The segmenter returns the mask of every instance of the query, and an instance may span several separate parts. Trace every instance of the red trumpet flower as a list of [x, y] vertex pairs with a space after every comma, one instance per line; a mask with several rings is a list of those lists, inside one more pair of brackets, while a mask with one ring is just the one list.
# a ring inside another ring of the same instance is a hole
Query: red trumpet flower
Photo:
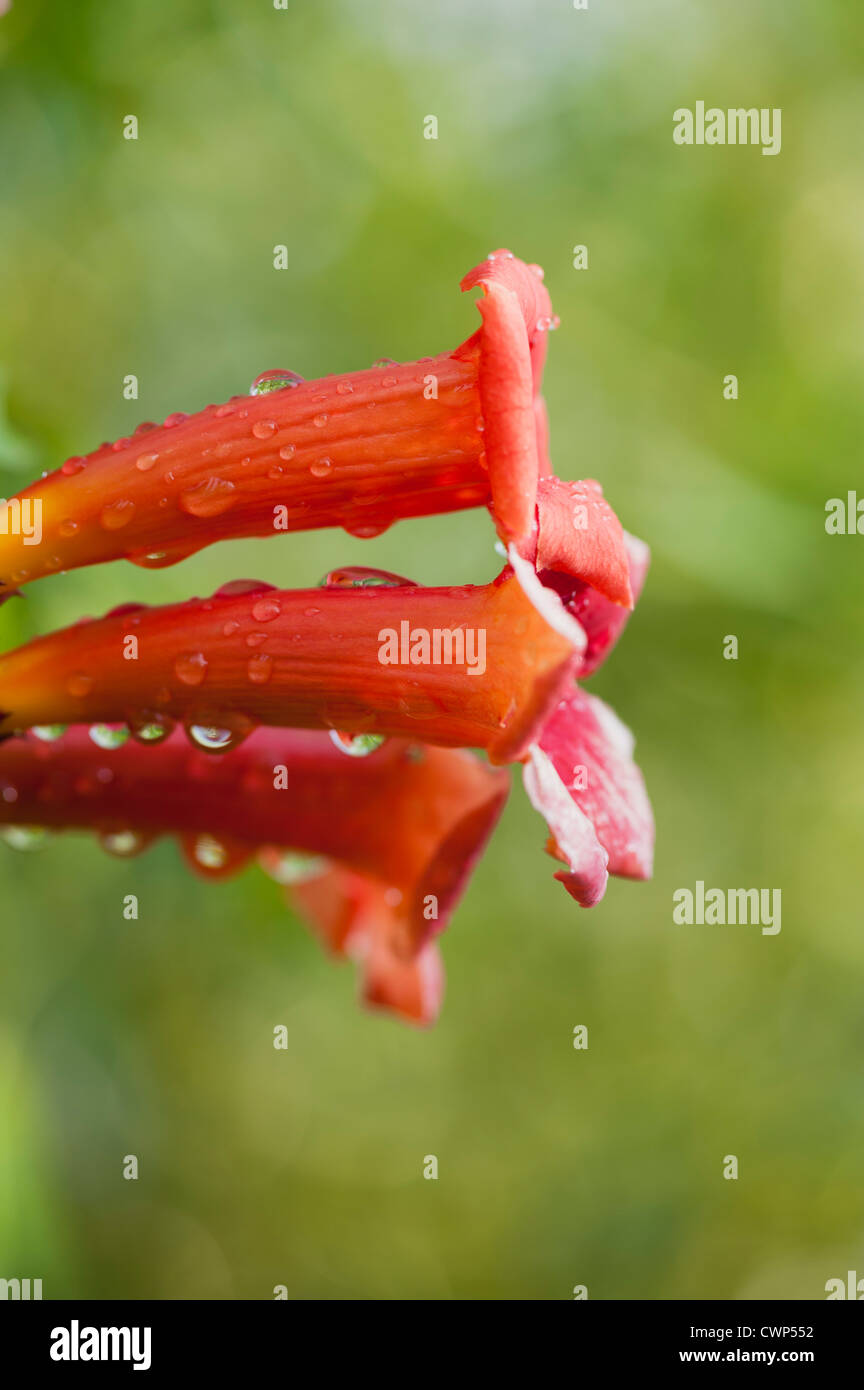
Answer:
[[464, 278], [462, 289], [481, 287], [482, 326], [454, 351], [406, 364], [389, 363], [358, 372], [305, 382], [293, 372], [271, 371], [256, 379], [251, 393], [189, 415], [171, 414], [161, 427], [145, 423], [131, 436], [69, 461], [0, 508], [0, 587], [11, 588], [53, 572], [123, 558], [151, 568], [173, 563], [217, 540], [339, 525], [356, 536], [376, 536], [396, 520], [489, 504], [502, 540], [526, 542], [535, 524], [538, 478], [547, 472], [545, 410], [539, 392], [547, 331], [556, 325], [540, 269], [499, 250]]
[[0, 747], [0, 823], [9, 842], [25, 847], [34, 841], [34, 828], [95, 830], [107, 851], [128, 857], [163, 835], [178, 836], [188, 863], [200, 874], [217, 878], [236, 871], [255, 854], [264, 868], [289, 889], [331, 950], [360, 961], [366, 999], [422, 1023], [435, 1019], [444, 981], [433, 938], [445, 928], [507, 797], [509, 778], [468, 752], [423, 746], [394, 738], [366, 759], [345, 758], [323, 733], [261, 729], [237, 749], [219, 760], [192, 748], [179, 732], [149, 748], [133, 741], [111, 750], [98, 747], [80, 726], [45, 740], [32, 733]]
[[534, 742], [544, 719], [579, 667], [586, 645], [585, 633], [552, 589], [541, 585], [532, 567], [513, 550], [509, 567], [490, 585], [427, 589], [376, 571], [336, 571], [320, 589], [282, 592], [250, 581], [226, 586], [211, 598], [159, 608], [128, 605], [101, 619], [82, 622], [0, 656], [0, 736], [34, 726], [75, 723], [127, 723], [133, 730], [181, 718], [198, 744], [224, 749], [258, 724], [331, 729], [349, 736], [407, 735], [430, 743], [484, 748], [494, 763], [515, 760]]

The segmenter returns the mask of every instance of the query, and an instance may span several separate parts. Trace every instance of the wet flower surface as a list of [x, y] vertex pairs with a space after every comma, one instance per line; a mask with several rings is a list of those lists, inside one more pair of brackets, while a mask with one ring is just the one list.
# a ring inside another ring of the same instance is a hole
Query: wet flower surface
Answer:
[[87, 828], [116, 856], [134, 856], [158, 836], [176, 835], [191, 867], [204, 877], [223, 878], [257, 857], [330, 950], [359, 962], [365, 1001], [424, 1024], [435, 1019], [442, 999], [443, 973], [435, 938], [446, 923], [506, 799], [510, 778], [493, 764], [521, 762], [526, 793], [547, 824], [557, 877], [581, 907], [598, 903], [611, 875], [646, 879], [652, 868], [654, 823], [629, 732], [608, 707], [580, 686], [610, 654], [643, 587], [649, 559], [647, 545], [625, 532], [597, 480], [565, 481], [551, 473], [546, 412], [540, 389], [549, 333], [557, 325], [540, 268], [501, 250], [493, 253], [461, 281], [463, 290], [479, 289], [480, 327], [452, 353], [311, 381], [283, 368], [260, 373], [248, 394], [188, 416], [181, 412], [65, 465], [9, 502], [8, 517], [42, 506], [40, 542], [30, 547], [19, 534], [0, 535], [0, 577], [6, 593], [46, 573], [124, 557], [148, 568], [172, 564], [216, 540], [334, 526], [370, 540], [397, 520], [478, 506], [488, 507], [508, 564], [487, 584], [425, 587], [387, 571], [350, 566], [330, 570], [316, 589], [285, 590], [251, 579], [227, 583], [210, 597], [157, 607], [128, 603], [0, 655], [0, 824], [14, 849], [36, 847], [50, 829]]

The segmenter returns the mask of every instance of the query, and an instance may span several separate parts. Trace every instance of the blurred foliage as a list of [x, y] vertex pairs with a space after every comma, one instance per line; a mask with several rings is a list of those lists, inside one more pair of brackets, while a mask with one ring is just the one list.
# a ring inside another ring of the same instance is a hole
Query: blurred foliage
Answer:
[[[439, 1027], [421, 1035], [356, 1009], [350, 968], [333, 969], [257, 870], [222, 886], [194, 882], [168, 844], [125, 863], [70, 835], [35, 856], [3, 854], [0, 1025], [0, 1276], [43, 1277], [46, 1296], [266, 1298], [283, 1282], [292, 1298], [567, 1298], [577, 1282], [599, 1298], [824, 1297], [824, 1280], [864, 1264], [860, 857], [862, 782], [860, 539], [825, 536], [824, 501], [855, 486], [862, 431], [861, 66], [864, 14], [847, 0], [629, 0], [576, 13], [566, 0], [322, 1], [277, 12], [266, 0], [129, 0], [119, 5], [18, 0], [0, 23], [0, 372], [0, 489], [7, 496], [40, 471], [148, 420], [242, 392], [260, 370], [280, 365], [310, 376], [437, 352], [465, 338], [478, 321], [458, 278], [494, 246], [542, 263], [562, 326], [551, 341], [546, 387], [557, 471], [599, 478], [627, 527], [650, 540], [655, 558], [643, 602], [596, 687], [633, 728], [658, 820], [657, 872], [651, 885], [613, 882], [601, 906], [582, 913], [553, 880], [542, 827], [518, 788], [444, 944], [450, 987]], [[473, 513], [401, 525], [372, 543], [331, 532], [218, 546], [162, 573], [122, 565], [46, 579], [0, 613], [4, 647], [124, 600], [167, 601], [246, 575], [306, 585], [340, 562], [375, 564], [431, 583], [487, 579], [498, 569], [488, 517]], [[752, 148], [676, 148], [671, 139], [673, 109], [696, 102], [783, 108], [783, 150], [773, 159]], [[672, 925], [672, 892], [695, 883], [782, 888], [783, 932]], [[140, 895], [141, 921], [121, 920], [125, 893]], [[140, 1181], [122, 1181], [125, 1153], [140, 1156]], [[273, 272], [274, 244], [288, 245], [292, 270]], [[724, 1154], [740, 1157], [740, 1181], [722, 1181]], [[572, 1050], [574, 1024], [589, 1025], [589, 1052]], [[725, 634], [740, 637], [740, 660], [721, 659]], [[589, 245], [589, 271], [572, 269], [574, 244]], [[722, 400], [727, 372], [740, 376], [740, 400]], [[421, 1178], [426, 1153], [439, 1156], [439, 1182]], [[137, 143], [120, 138], [127, 113], [141, 122]], [[139, 375], [140, 400], [123, 401], [122, 380]], [[277, 1023], [289, 1027], [287, 1054], [270, 1044]], [[439, 117], [438, 142], [421, 138], [428, 113]]]

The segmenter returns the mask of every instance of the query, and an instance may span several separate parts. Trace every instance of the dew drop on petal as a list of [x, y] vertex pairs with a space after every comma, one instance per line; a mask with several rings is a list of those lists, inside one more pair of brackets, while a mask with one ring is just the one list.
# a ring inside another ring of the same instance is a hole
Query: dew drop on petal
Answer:
[[66, 689], [69, 694], [75, 697], [82, 698], [91, 693], [94, 685], [94, 679], [90, 676], [84, 673], [79, 672], [71, 675], [66, 682]]
[[100, 523], [104, 529], [111, 531], [119, 530], [128, 524], [131, 520], [135, 510], [135, 505], [131, 500], [121, 499], [104, 507], [100, 513]]
[[353, 393], [353, 386], [348, 380], [338, 382], [336, 387], [337, 393], [343, 395]]
[[32, 851], [43, 847], [50, 838], [50, 833], [46, 828], [37, 826], [25, 826], [9, 825], [0, 827], [0, 838], [12, 848], [21, 851]]
[[172, 428], [188, 419], [188, 414], [183, 412], [174, 412], [165, 419], [163, 426], [165, 428]]
[[373, 363], [373, 367], [379, 367], [399, 365], [396, 360], [388, 357], [382, 357], [377, 359]]
[[310, 465], [310, 473], [317, 478], [326, 478], [332, 473], [332, 460], [328, 457], [322, 457], [314, 463]]
[[61, 471], [64, 475], [69, 476], [75, 475], [83, 469], [86, 465], [86, 458], [77, 455], [66, 460], [61, 467]]
[[70, 519], [66, 519], [60, 523], [58, 529], [61, 536], [65, 538], [70, 538], [79, 530], [78, 523]]
[[239, 499], [233, 482], [215, 477], [211, 477], [182, 492], [178, 499], [178, 506], [187, 514], [200, 518], [214, 517], [227, 511]]
[[191, 742], [198, 748], [208, 752], [224, 752], [235, 746], [236, 740], [233, 731], [229, 728], [196, 724], [187, 725], [186, 732]]
[[252, 433], [257, 439], [264, 440], [270, 438], [276, 432], [276, 423], [271, 420], [262, 420], [254, 423], [252, 427]]
[[304, 378], [296, 373], [281, 369], [273, 369], [262, 373], [254, 380], [250, 389], [250, 395], [259, 395], [282, 389], [296, 387], [304, 383]]
[[256, 622], [265, 623], [275, 619], [281, 614], [281, 607], [279, 603], [276, 599], [267, 598], [259, 601], [254, 604], [252, 608], [252, 617]]
[[106, 852], [116, 857], [124, 858], [133, 856], [140, 852], [145, 846], [146, 842], [143, 836], [132, 830], [121, 830], [119, 831], [101, 832], [98, 837], [99, 844]]
[[275, 586], [267, 582], [248, 579], [229, 581], [215, 591], [214, 597], [235, 597], [275, 590]]
[[274, 848], [262, 850], [259, 856], [259, 862], [263, 870], [276, 882], [283, 886], [298, 885], [319, 877], [329, 869], [330, 863], [325, 857], [297, 851], [284, 851]]
[[368, 524], [352, 523], [344, 526], [345, 533], [355, 538], [362, 539], [370, 539], [375, 538], [383, 534], [388, 530], [391, 523], [386, 522], [378, 524]]
[[188, 652], [178, 656], [174, 664], [174, 669], [177, 676], [185, 685], [194, 686], [201, 684], [205, 677], [208, 665], [207, 660], [201, 652]]
[[349, 566], [333, 570], [324, 576], [319, 587], [351, 588], [416, 586], [415, 582], [387, 571], [359, 566]]
[[196, 837], [192, 851], [193, 858], [201, 867], [211, 870], [215, 870], [224, 867], [228, 860], [228, 850], [211, 835], [202, 834]]
[[159, 743], [169, 737], [174, 728], [174, 721], [166, 717], [146, 710], [134, 718], [130, 723], [132, 737], [139, 742], [147, 744]]
[[279, 451], [279, 455], [283, 460], [287, 461], [294, 457], [296, 451], [294, 445], [288, 444], [281, 447]]
[[264, 653], [258, 653], [250, 657], [247, 666], [247, 674], [250, 681], [256, 684], [265, 684], [271, 679], [273, 669], [271, 657]]
[[334, 745], [342, 752], [351, 757], [366, 757], [381, 747], [386, 740], [384, 735], [371, 734], [367, 733], [355, 734], [344, 733], [334, 730], [329, 730], [330, 738]]
[[313, 425], [318, 428], [322, 428], [326, 425], [328, 418], [327, 413], [322, 413], [313, 417]]
[[130, 737], [130, 728], [124, 724], [93, 724], [88, 731], [89, 737], [96, 746], [106, 750], [115, 749], [123, 746]]
[[135, 462], [136, 469], [142, 472], [147, 472], [157, 463], [159, 455], [151, 452], [140, 455]]
[[32, 727], [31, 732], [39, 739], [44, 742], [54, 742], [61, 738], [66, 730], [67, 726], [63, 724], [51, 724], [53, 725], [35, 726]]

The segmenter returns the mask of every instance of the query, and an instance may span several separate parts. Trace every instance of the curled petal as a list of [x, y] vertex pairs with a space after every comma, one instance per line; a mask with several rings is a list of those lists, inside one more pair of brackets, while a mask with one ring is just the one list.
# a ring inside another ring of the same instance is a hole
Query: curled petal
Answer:
[[396, 951], [392, 944], [400, 929], [390, 890], [341, 866], [335, 866], [324, 874], [288, 891], [291, 903], [309, 922], [315, 932], [335, 954], [353, 958], [360, 967], [362, 1000], [369, 1006], [394, 1013], [409, 1022], [423, 1026], [433, 1023], [439, 1015], [444, 989], [444, 973], [437, 945], [429, 942], [410, 958]]
[[256, 853], [275, 878], [285, 849], [334, 862], [375, 885], [388, 897], [389, 949], [408, 960], [447, 924], [503, 807], [509, 788], [509, 775], [460, 750], [433, 748], [393, 739], [362, 760], [345, 757], [326, 734], [291, 730], [257, 730], [239, 747], [219, 757], [192, 748], [180, 730], [151, 747], [132, 741], [108, 750], [95, 746], [86, 728], [74, 727], [47, 744], [33, 733], [0, 746], [0, 824], [93, 830], [123, 853], [120, 835], [142, 844], [160, 835], [178, 835], [188, 864], [205, 877], [223, 877], [238, 870]]
[[247, 730], [255, 724], [334, 729], [348, 734], [403, 735], [435, 744], [484, 748], [497, 763], [521, 756], [581, 661], [585, 648], [585, 634], [552, 591], [543, 589], [530, 566], [516, 558], [520, 579], [508, 567], [492, 585], [431, 589], [410, 585], [289, 591], [231, 585], [210, 598], [161, 608], [138, 608], [75, 625], [0, 656], [0, 735], [43, 724], [141, 722], [149, 709], [192, 726]]
[[640, 879], [651, 877], [655, 825], [640, 771], [632, 759], [633, 737], [605, 703], [573, 686], [545, 725], [538, 745], [533, 748], [524, 769], [525, 781], [532, 803], [546, 818], [553, 836], [553, 851], [568, 864], [568, 872], [555, 874], [583, 906], [591, 906], [605, 891], [606, 873]]
[[535, 563], [539, 571], [552, 570], [577, 578], [615, 604], [632, 609], [633, 601], [629, 577], [629, 559], [623, 531], [618, 518], [603, 497], [601, 486], [592, 480], [580, 481], [564, 481], [554, 476], [540, 480], [538, 495], [538, 528]]
[[[587, 678], [601, 665], [617, 641], [630, 616], [630, 610], [613, 601], [586, 583], [559, 572], [548, 570], [541, 574], [543, 584], [557, 593], [570, 614], [576, 618], [585, 631], [587, 644], [580, 673], [581, 678]], [[650, 561], [650, 549], [645, 543], [625, 531], [623, 535], [627, 553], [630, 585], [634, 606], [641, 593]]]
[[455, 351], [403, 364], [384, 364], [362, 371], [304, 382], [293, 373], [266, 373], [278, 388], [208, 406], [191, 416], [175, 412], [161, 425], [144, 423], [130, 436], [68, 461], [0, 507], [0, 593], [53, 572], [124, 558], [149, 568], [172, 564], [218, 540], [338, 526], [357, 536], [375, 536], [399, 519], [491, 504], [503, 536], [520, 539], [533, 525], [538, 469], [538, 433], [545, 460], [545, 425], [538, 390], [549, 315], [547, 294], [534, 269], [500, 252], [463, 281], [484, 287], [483, 327]]
[[547, 331], [552, 324], [551, 307], [539, 267], [529, 267], [504, 250], [495, 253], [462, 280], [463, 291], [480, 285], [485, 295], [479, 302], [484, 327], [468, 342], [479, 346], [479, 391], [482, 404], [493, 513], [501, 538], [507, 543], [528, 538], [533, 527], [542, 457], [545, 470], [547, 450], [545, 415], [541, 407], [535, 410], [545, 354]]

